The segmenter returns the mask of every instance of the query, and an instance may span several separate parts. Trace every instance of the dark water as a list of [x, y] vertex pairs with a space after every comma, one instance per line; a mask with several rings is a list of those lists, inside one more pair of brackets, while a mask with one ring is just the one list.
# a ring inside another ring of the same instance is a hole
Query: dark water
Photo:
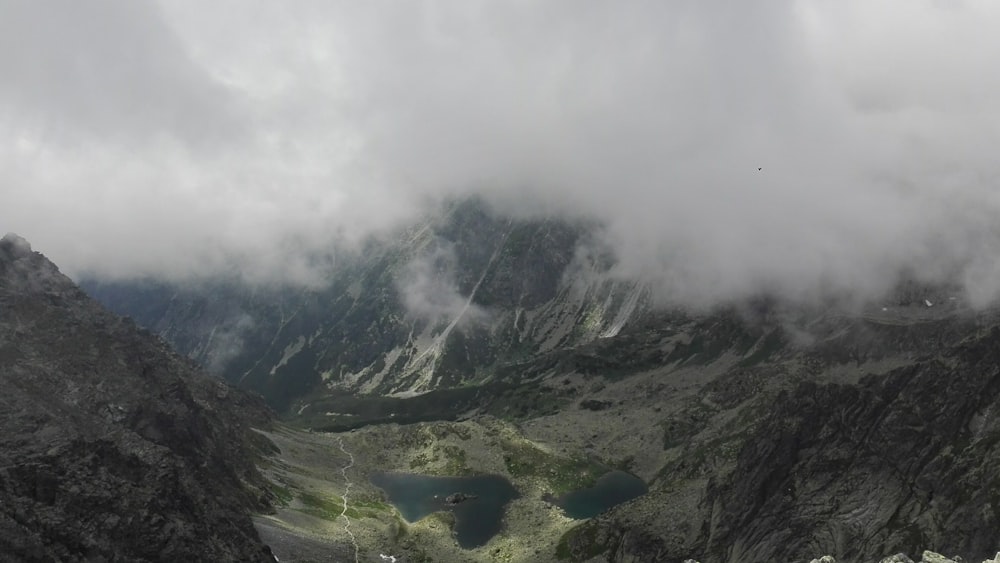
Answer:
[[572, 492], [565, 495], [556, 503], [565, 513], [568, 517], [576, 519], [585, 519], [593, 517], [617, 505], [642, 495], [648, 491], [647, 485], [640, 479], [626, 472], [617, 470], [607, 473], [599, 478], [593, 487]]
[[[371, 481], [386, 493], [390, 502], [396, 507], [407, 522], [414, 522], [431, 513], [444, 510], [451, 511], [455, 517], [454, 533], [461, 548], [473, 548], [484, 544], [500, 530], [505, 506], [511, 500], [517, 497], [517, 492], [506, 478], [494, 475], [463, 477], [438, 477], [401, 473], [380, 473], [372, 476]], [[445, 504], [445, 497], [458, 492], [478, 497], [453, 505]]]

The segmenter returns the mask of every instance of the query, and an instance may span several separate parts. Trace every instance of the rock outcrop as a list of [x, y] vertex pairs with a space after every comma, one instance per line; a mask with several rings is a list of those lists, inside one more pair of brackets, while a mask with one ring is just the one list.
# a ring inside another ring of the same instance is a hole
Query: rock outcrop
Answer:
[[740, 452], [735, 471], [725, 480], [709, 486], [704, 503], [711, 514], [704, 547], [714, 561], [793, 560], [822, 549], [848, 561], [878, 560], [879, 555], [896, 550], [915, 551], [929, 547], [979, 560], [994, 554], [1000, 546], [1000, 481], [995, 477], [1000, 460], [1000, 372], [1000, 328], [994, 326], [971, 336], [956, 347], [880, 376], [870, 375], [856, 385], [802, 383], [795, 391], [780, 395], [772, 414]]
[[271, 561], [250, 520], [248, 513], [267, 509], [268, 499], [255, 466], [256, 454], [270, 447], [248, 425], [269, 426], [271, 415], [260, 400], [201, 373], [190, 361], [174, 353], [157, 337], [102, 309], [21, 238], [11, 234], [0, 240], [0, 409], [0, 552], [10, 561]]
[[482, 382], [484, 374], [537, 355], [615, 335], [640, 317], [649, 293], [639, 284], [611, 279], [601, 258], [580, 250], [587, 246], [585, 225], [553, 219], [517, 220], [492, 212], [484, 202], [473, 200], [452, 205], [392, 240], [369, 243], [362, 254], [336, 253], [337, 266], [318, 288], [262, 288], [232, 280], [216, 280], [202, 284], [180, 284], [92, 281], [83, 287], [113, 311], [128, 315], [166, 339], [180, 351], [242, 386], [260, 392], [278, 412], [305, 415], [344, 411], [345, 404], [321, 404], [323, 395], [337, 397], [348, 391], [379, 395], [459, 388]]
[[449, 505], [455, 505], [471, 500], [478, 498], [476, 495], [458, 492], [448, 495], [445, 499], [445, 503]]
[[[221, 349], [239, 349], [222, 371], [231, 379], [265, 394], [273, 406], [306, 427], [338, 431], [369, 425], [494, 416], [520, 422], [527, 438], [556, 445], [564, 454], [591, 458], [638, 473], [650, 484], [649, 493], [566, 531], [556, 542], [566, 559], [624, 562], [681, 561], [694, 556], [705, 563], [756, 561], [808, 561], [823, 552], [844, 561], [877, 561], [890, 552], [920, 553], [929, 547], [971, 559], [986, 557], [1000, 549], [1000, 482], [992, 476], [999, 460], [1000, 312], [972, 310], [954, 285], [917, 283], [902, 271], [897, 288], [869, 303], [851, 295], [830, 295], [805, 303], [765, 294], [701, 311], [656, 308], [649, 289], [640, 282], [606, 275], [614, 260], [589, 243], [588, 226], [546, 220], [512, 221], [469, 201], [392, 241], [376, 244], [355, 263], [342, 262], [325, 287], [297, 292], [254, 291], [239, 285], [193, 288], [94, 285], [103, 300], [131, 313], [193, 357], [211, 364]], [[428, 281], [451, 290], [443, 305], [460, 304], [449, 315], [426, 315], [406, 307], [411, 266], [430, 259]], [[225, 332], [241, 334], [240, 346], [226, 346]]]

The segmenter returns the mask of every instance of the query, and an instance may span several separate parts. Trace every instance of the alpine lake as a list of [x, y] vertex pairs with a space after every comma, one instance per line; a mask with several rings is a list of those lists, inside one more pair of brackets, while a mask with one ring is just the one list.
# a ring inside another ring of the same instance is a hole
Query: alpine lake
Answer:
[[[407, 522], [415, 522], [435, 512], [447, 511], [452, 513], [455, 521], [453, 531], [460, 548], [471, 549], [483, 545], [501, 530], [506, 503], [518, 497], [518, 493], [508, 479], [498, 475], [484, 475], [460, 477], [429, 476], [409, 473], [376, 473], [371, 476], [372, 483], [384, 491], [389, 501]], [[571, 519], [586, 519], [595, 516], [617, 505], [646, 493], [648, 488], [642, 480], [626, 472], [615, 470], [602, 475], [592, 487], [571, 492], [559, 498], [550, 500]]]

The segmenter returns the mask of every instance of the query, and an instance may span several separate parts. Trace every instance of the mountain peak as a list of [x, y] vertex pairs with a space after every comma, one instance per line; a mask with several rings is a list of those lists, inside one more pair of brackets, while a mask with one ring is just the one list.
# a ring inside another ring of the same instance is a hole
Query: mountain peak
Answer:
[[62, 274], [57, 266], [42, 254], [33, 251], [29, 242], [18, 235], [9, 232], [0, 241], [0, 297], [25, 296], [44, 294], [70, 296], [81, 299], [84, 295], [69, 278]]
[[32, 251], [30, 243], [25, 239], [15, 233], [7, 233], [0, 241], [0, 250], [6, 257], [13, 258], [17, 258], [30, 255]]

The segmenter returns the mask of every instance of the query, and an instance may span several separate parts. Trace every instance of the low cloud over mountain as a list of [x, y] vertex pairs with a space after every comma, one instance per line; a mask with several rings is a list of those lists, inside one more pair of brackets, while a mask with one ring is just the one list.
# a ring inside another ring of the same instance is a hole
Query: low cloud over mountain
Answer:
[[336, 244], [344, 248], [405, 223], [442, 199], [478, 195], [513, 215], [558, 214], [599, 219], [622, 275], [643, 276], [672, 299], [704, 303], [768, 290], [803, 298], [826, 292], [878, 293], [903, 273], [925, 280], [956, 278], [976, 303], [990, 302], [1000, 291], [997, 178], [998, 82], [992, 63], [1000, 52], [1000, 7], [985, 1], [950, 3], [905, 0], [739, 3], [443, 2], [304, 2], [291, 6], [260, 2], [167, 2], [139, 5], [122, 0], [92, 4], [13, 2], [0, 7], [0, 34], [8, 45], [0, 58], [0, 225], [29, 237], [72, 273], [119, 277], [145, 274], [176, 279], [235, 271], [254, 279], [314, 282], [330, 264], [316, 257]]

